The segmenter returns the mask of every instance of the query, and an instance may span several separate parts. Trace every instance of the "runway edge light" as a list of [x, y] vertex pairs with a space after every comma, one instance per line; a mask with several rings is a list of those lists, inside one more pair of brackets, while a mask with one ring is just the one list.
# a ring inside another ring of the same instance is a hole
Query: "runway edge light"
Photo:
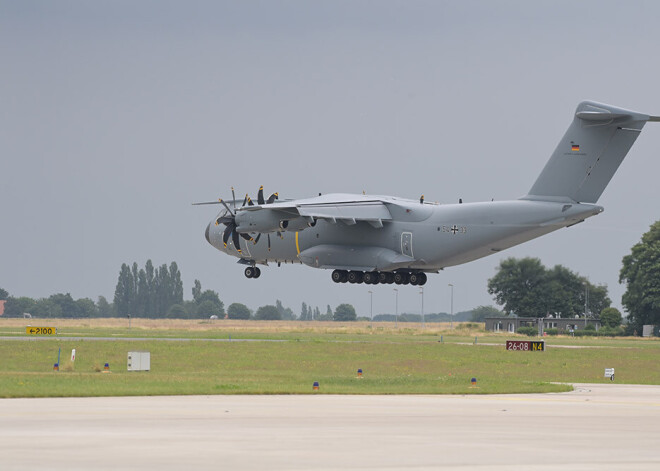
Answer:
[[319, 382], [317, 381], [316, 380], [313, 384], [313, 390], [319, 390]]

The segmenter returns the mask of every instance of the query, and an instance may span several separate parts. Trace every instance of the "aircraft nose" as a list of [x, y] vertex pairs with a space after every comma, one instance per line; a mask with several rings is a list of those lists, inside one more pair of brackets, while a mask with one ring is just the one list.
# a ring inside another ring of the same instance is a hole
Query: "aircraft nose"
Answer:
[[211, 223], [209, 223], [205, 231], [205, 237], [208, 243], [211, 244], [210, 239], [210, 235], [209, 237], [210, 231]]

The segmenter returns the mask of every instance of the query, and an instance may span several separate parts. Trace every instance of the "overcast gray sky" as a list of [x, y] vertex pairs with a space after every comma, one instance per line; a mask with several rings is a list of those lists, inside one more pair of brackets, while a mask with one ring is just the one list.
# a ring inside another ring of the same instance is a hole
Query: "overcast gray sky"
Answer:
[[[174, 2], [161, 0], [96, 2], [0, 1], [0, 285], [16, 296], [44, 297], [57, 292], [69, 292], [75, 297], [112, 297], [122, 262], [179, 263], [188, 299], [194, 279], [219, 292], [224, 303], [243, 302], [253, 309], [280, 300], [299, 314], [302, 301], [325, 310], [326, 304], [352, 303], [361, 315], [369, 315], [369, 290], [374, 290], [374, 314], [394, 311], [393, 286], [335, 285], [328, 272], [299, 266], [267, 267], [258, 280], [247, 280], [235, 259], [214, 250], [202, 235], [217, 208], [189, 204], [230, 195], [230, 187], [255, 195], [260, 184], [286, 198], [309, 197], [321, 192], [363, 192], [445, 202], [513, 199], [526, 194], [568, 126], [577, 103], [591, 99], [650, 114], [660, 114], [658, 36], [659, 2], [583, 1], [493, 1]], [[450, 311], [448, 282], [455, 284], [455, 312], [494, 303], [485, 288], [503, 257], [538, 256], [546, 266], [561, 264], [599, 284], [607, 284], [616, 307], [624, 290], [617, 282], [622, 258], [658, 217], [660, 158], [660, 127], [648, 124], [599, 202], [607, 210], [600, 216], [501, 253], [431, 276], [425, 290], [425, 312]], [[417, 287], [400, 287], [399, 311], [419, 312], [421, 301]]]

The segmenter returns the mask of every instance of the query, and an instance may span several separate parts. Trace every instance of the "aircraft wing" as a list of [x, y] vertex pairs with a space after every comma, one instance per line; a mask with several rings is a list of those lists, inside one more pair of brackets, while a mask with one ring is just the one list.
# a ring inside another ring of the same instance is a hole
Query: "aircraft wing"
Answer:
[[294, 217], [298, 216], [308, 219], [322, 219], [334, 223], [339, 221], [351, 225], [361, 221], [368, 222], [376, 227], [382, 227], [382, 222], [392, 220], [392, 215], [388, 207], [382, 200], [371, 197], [360, 198], [361, 195], [327, 195], [313, 198], [276, 202], [271, 204], [246, 207], [242, 209], [249, 211], [269, 210]]

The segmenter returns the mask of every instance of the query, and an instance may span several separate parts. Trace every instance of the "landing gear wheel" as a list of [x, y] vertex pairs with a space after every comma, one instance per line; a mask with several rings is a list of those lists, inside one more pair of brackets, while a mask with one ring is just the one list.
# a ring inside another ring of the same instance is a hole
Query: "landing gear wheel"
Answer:
[[418, 273], [419, 279], [418, 285], [421, 286], [425, 285], [427, 281], [427, 277], [426, 273], [422, 272]]
[[256, 267], [251, 267], [252, 266], [245, 268], [245, 269], [244, 273], [247, 278], [251, 278], [255, 277]]
[[410, 283], [411, 285], [415, 286], [419, 284], [420, 280], [419, 274], [417, 273], [411, 273], [409, 277]]
[[348, 274], [348, 282], [352, 284], [361, 283], [363, 282], [363, 274], [362, 272], [354, 271], [349, 271]]
[[253, 278], [259, 278], [261, 274], [260, 268], [256, 267], [254, 267], [254, 273]]
[[393, 279], [394, 283], [398, 285], [404, 284], [404, 280], [406, 279], [405, 275], [407, 274], [400, 272], [396, 272], [395, 274], [394, 272]]
[[334, 270], [331, 276], [332, 280], [336, 283], [345, 283], [347, 280], [347, 272], [343, 270]]
[[365, 284], [377, 284], [378, 282], [378, 272], [365, 272], [363, 276], [363, 280]]

